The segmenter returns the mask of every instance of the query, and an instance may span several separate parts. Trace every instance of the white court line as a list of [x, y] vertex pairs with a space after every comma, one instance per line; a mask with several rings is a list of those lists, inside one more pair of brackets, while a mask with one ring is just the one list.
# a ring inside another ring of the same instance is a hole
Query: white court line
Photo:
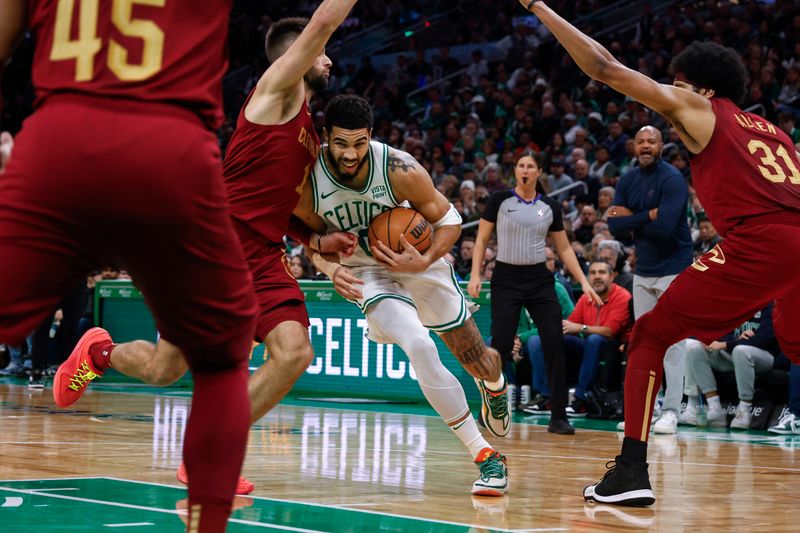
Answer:
[[109, 524], [103, 524], [104, 527], [108, 527], [112, 528], [123, 527], [146, 526], [152, 526], [156, 524], [149, 522], [139, 522], [137, 523], [131, 523]]
[[[392, 513], [345, 507], [341, 505], [323, 504], [312, 502], [254, 496], [247, 496], [251, 498], [271, 502], [277, 502], [328, 508], [332, 508], [346, 511], [363, 513], [412, 520], [458, 526], [469, 528], [489, 529], [503, 533], [512, 533], [514, 530], [505, 529], [482, 525], [465, 523], [436, 519], [419, 517]], [[106, 479], [140, 484], [161, 486], [175, 488], [185, 488], [172, 485], [146, 482], [114, 477], [103, 476], [102, 479]]]
[[35, 489], [28, 489], [36, 492], [45, 491], [76, 491], [81, 490], [78, 488], [39, 488]]
[[[23, 494], [61, 499], [80, 502], [89, 503], [147, 511], [173, 515], [179, 515], [178, 511], [145, 506], [85, 498], [38, 492], [33, 490], [16, 489], [0, 486], [0, 491], [5, 491]], [[326, 533], [319, 530], [314, 530], [281, 525], [256, 522], [246, 520], [230, 518], [229, 522], [257, 527], [278, 529], [300, 533]], [[111, 479], [109, 478], [89, 478], [92, 479]]]

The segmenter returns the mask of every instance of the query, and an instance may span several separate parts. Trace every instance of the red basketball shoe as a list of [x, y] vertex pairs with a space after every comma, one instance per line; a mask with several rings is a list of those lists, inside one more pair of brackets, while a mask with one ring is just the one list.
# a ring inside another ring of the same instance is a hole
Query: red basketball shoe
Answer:
[[[236, 487], [235, 494], [240, 495], [245, 495], [254, 491], [254, 484], [245, 478], [240, 476]], [[188, 475], [184, 464], [182, 461], [176, 475], [177, 479], [184, 485], [188, 485]]]
[[95, 327], [86, 332], [80, 339], [67, 360], [59, 366], [54, 378], [53, 393], [55, 403], [60, 407], [65, 408], [75, 403], [82, 395], [90, 383], [95, 379], [102, 376], [104, 372], [95, 368], [89, 353], [89, 348], [97, 343], [112, 342], [111, 338], [107, 331], [99, 327]]

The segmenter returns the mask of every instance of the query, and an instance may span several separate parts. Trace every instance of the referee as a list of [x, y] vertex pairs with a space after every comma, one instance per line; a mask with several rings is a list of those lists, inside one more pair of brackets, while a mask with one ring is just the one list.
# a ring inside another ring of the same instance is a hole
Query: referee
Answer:
[[580, 281], [584, 293], [600, 306], [602, 301], [590, 286], [570, 245], [563, 226], [562, 212], [558, 202], [545, 196], [540, 180], [542, 170], [541, 157], [531, 151], [521, 154], [515, 165], [516, 186], [512, 189], [497, 191], [490, 196], [480, 222], [473, 253], [472, 270], [468, 290], [470, 296], [477, 297], [481, 286], [480, 270], [487, 245], [493, 230], [497, 225], [497, 251], [496, 264], [491, 281], [492, 345], [505, 358], [510, 357], [522, 306], [527, 309], [539, 331], [551, 390], [551, 417], [548, 429], [551, 433], [574, 434], [574, 429], [567, 420], [566, 409], [568, 399], [561, 310], [554, 288], [554, 275], [546, 267], [546, 240], [549, 235], [553, 240], [559, 257], [573, 277]]

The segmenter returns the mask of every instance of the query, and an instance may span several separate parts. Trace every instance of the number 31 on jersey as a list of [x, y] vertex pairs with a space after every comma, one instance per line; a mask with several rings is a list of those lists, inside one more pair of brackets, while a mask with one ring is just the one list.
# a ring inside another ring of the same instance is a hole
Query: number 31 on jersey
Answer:
[[[75, 80], [79, 82], [92, 80], [94, 71], [95, 56], [102, 49], [103, 41], [98, 35], [99, 0], [62, 0], [58, 0], [52, 46], [50, 56], [51, 61], [75, 60]], [[144, 43], [141, 64], [131, 64], [128, 60], [128, 50], [112, 38], [108, 40], [107, 66], [121, 81], [142, 81], [161, 71], [164, 47], [164, 32], [152, 21], [132, 18], [133, 5], [142, 5], [154, 7], [164, 7], [167, 0], [113, 0], [111, 14], [112, 22], [117, 30], [124, 36], [141, 39]], [[77, 38], [72, 38], [72, 31], [76, 1], [79, 2]]]

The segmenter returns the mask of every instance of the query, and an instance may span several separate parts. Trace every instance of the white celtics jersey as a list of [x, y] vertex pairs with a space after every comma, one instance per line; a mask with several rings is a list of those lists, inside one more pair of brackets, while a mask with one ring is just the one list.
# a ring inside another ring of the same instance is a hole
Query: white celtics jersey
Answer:
[[408, 202], [398, 203], [390, 185], [388, 175], [388, 163], [389, 147], [382, 143], [371, 141], [367, 157], [368, 175], [365, 185], [359, 190], [349, 188], [339, 183], [327, 166], [325, 158], [326, 147], [323, 146], [311, 176], [311, 180], [314, 197], [314, 210], [326, 223], [329, 229], [350, 232], [358, 235], [359, 243], [354, 254], [348, 258], [341, 258], [342, 264], [348, 266], [364, 266], [377, 264], [369, 252], [368, 237], [368, 228], [372, 219], [384, 211], [401, 205], [408, 206]]

